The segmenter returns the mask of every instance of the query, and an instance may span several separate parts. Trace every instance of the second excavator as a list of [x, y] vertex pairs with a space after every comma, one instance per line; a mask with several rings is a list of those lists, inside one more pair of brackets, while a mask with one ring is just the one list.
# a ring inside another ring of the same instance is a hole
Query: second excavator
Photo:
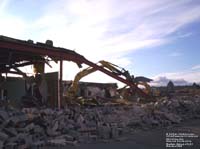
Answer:
[[[123, 68], [111, 63], [107, 61], [102, 60], [97, 63], [97, 65], [111, 72], [116, 77], [121, 77], [125, 79], [126, 79], [127, 83], [125, 87], [121, 90], [121, 94], [124, 98], [128, 98], [123, 96], [126, 96], [136, 94], [139, 96], [143, 96], [148, 97], [150, 96], [151, 89], [148, 83], [148, 82], [153, 81], [150, 79], [145, 77], [139, 76], [141, 77], [134, 77], [134, 75], [131, 75], [128, 70], [126, 70]], [[78, 90], [79, 81], [84, 77], [98, 70], [93, 67], [88, 67], [77, 73], [77, 74], [72, 82], [72, 83], [67, 92], [67, 97], [71, 99], [76, 98]], [[139, 88], [139, 86], [142, 86], [142, 88]]]

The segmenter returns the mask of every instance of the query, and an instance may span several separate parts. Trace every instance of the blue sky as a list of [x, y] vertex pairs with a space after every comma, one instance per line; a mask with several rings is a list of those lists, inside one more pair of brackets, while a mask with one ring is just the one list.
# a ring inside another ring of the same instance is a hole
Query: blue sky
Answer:
[[[124, 67], [136, 76], [141, 75], [153, 78], [155, 80], [154, 85], [165, 85], [169, 79], [174, 80], [178, 84], [183, 84], [187, 82], [200, 82], [200, 62], [199, 58], [200, 52], [200, 1], [196, 0], [181, 0], [177, 1], [171, 0], [123, 0], [125, 1], [118, 0], [44, 0], [40, 1], [34, 0], [0, 0], [0, 34], [16, 38], [25, 39], [32, 39], [35, 41], [45, 42], [47, 38], [54, 41], [54, 45], [74, 50], [94, 62], [104, 59]], [[65, 79], [73, 79], [73, 77], [79, 70], [74, 63], [65, 63], [65, 70], [64, 75]], [[100, 73], [96, 73], [84, 78], [85, 81], [93, 81], [114, 82], [116, 81]]]

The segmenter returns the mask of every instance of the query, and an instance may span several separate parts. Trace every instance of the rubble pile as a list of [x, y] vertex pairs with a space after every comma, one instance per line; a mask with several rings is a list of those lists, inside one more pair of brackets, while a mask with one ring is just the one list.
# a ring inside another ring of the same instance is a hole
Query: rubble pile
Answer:
[[154, 103], [141, 104], [137, 103], [127, 106], [110, 106], [82, 107], [79, 106], [67, 107], [61, 110], [52, 109], [46, 108], [42, 109], [30, 108], [25, 108], [21, 110], [0, 108], [0, 148], [12, 148], [16, 147], [24, 148], [46, 146], [46, 145], [55, 146], [64, 146], [68, 144], [73, 145], [82, 142], [87, 143], [97, 141], [120, 140], [120, 137], [130, 132], [131, 130], [139, 128], [145, 128], [164, 127], [188, 119], [200, 117], [200, 96], [193, 97], [178, 97], [170, 99], [167, 98], [163, 98]]

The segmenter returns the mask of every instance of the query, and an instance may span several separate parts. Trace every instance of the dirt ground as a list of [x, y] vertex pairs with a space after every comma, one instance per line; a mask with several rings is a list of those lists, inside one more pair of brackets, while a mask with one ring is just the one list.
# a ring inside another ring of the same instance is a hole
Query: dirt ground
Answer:
[[[190, 146], [185, 146], [180, 148], [183, 149], [200, 149], [200, 119], [195, 119], [197, 120], [188, 120], [188, 121], [165, 128], [161, 128], [150, 130], [137, 130], [130, 135], [125, 137], [124, 140], [118, 141], [113, 141], [97, 143], [84, 144], [80, 144], [76, 146], [69, 146], [63, 147], [61, 148], [74, 149], [165, 149], [166, 147], [166, 133], [193, 133], [199, 137], [191, 139], [194, 145]], [[54, 149], [58, 147], [56, 147], [47, 147], [50, 149]]]

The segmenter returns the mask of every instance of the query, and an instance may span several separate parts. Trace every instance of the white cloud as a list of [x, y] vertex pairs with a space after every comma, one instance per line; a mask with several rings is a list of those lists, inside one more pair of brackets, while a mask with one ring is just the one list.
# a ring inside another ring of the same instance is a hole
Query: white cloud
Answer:
[[[27, 27], [25, 22], [22, 20], [12, 16], [7, 15], [5, 18], [5, 16], [1, 19], [0, 20], [1, 27], [0, 28], [0, 32], [2, 35], [6, 35], [12, 37], [13, 37], [13, 35], [18, 38], [20, 38], [24, 37], [25, 33], [26, 35], [25, 31], [26, 27]], [[1, 18], [1, 14], [0, 16]]]
[[175, 85], [179, 85], [177, 86], [182, 85], [187, 85], [191, 84], [183, 79], [169, 79], [168, 77], [164, 76], [158, 76], [160, 77], [156, 77], [152, 83], [149, 83], [153, 86], [168, 86], [166, 85], [170, 82], [168, 81], [172, 81], [174, 84]]
[[193, 35], [193, 33], [191, 32], [186, 32], [188, 33], [184, 33], [180, 34], [179, 32], [178, 37], [181, 38], [185, 38]]
[[9, 2], [9, 0], [1, 0], [0, 3], [0, 12], [3, 12], [4, 11], [6, 7]]
[[173, 81], [178, 85], [186, 85], [194, 83], [192, 82], [200, 83], [200, 71], [195, 71], [187, 70], [183, 72], [166, 73], [164, 73], [154, 76], [153, 78], [154, 82], [153, 80], [152, 85], [161, 86], [166, 85], [170, 79], [171, 80]]
[[200, 71], [200, 64], [198, 65], [196, 65], [192, 67], [192, 70], [196, 70], [199, 69]]
[[[47, 5], [46, 9], [46, 13], [41, 16], [31, 27], [38, 29], [39, 39], [44, 40], [47, 38], [54, 40], [55, 44], [61, 46], [73, 49], [91, 59], [94, 60], [93, 56], [94, 50], [96, 55], [95, 59], [104, 57], [111, 54], [116, 54], [121, 55], [121, 53], [140, 49], [144, 47], [156, 46], [168, 42], [169, 40], [166, 36], [176, 31], [185, 25], [199, 19], [200, 15], [199, 6], [193, 6], [187, 5], [188, 1], [175, 2], [170, 0], [162, 1], [147, 1], [149, 2], [135, 0], [122, 2], [113, 0], [109, 1], [104, 0], [100, 1], [90, 1], [84, 0], [70, 1], [59, 0], [61, 1], [55, 1]], [[179, 10], [184, 9], [184, 12]]]
[[11, 14], [7, 11], [9, 11], [9, 5], [11, 2], [11, 0], [1, 0], [0, 3], [0, 34], [3, 35], [21, 39], [28, 38], [26, 35], [29, 30], [29, 24], [19, 16], [14, 15], [16, 14]]
[[174, 52], [170, 54], [169, 55], [169, 56], [174, 57], [178, 57], [184, 55], [180, 52], [175, 52], [177, 51]]
[[[46, 39], [50, 39], [54, 41], [54, 45], [71, 49], [75, 49], [79, 53], [83, 55], [94, 62], [104, 59], [117, 64], [123, 67], [127, 67], [134, 64], [126, 57], [124, 53], [130, 52], [141, 49], [145, 47], [150, 47], [165, 44], [171, 41], [170, 35], [178, 31], [185, 26], [196, 21], [199, 21], [200, 17], [200, 6], [192, 4], [190, 0], [181, 1], [167, 0], [163, 1], [157, 0], [146, 1], [136, 0], [126, 0], [122, 2], [121, 0], [103, 0], [99, 1], [95, 0], [63, 0], [51, 1], [41, 8], [44, 10], [40, 17], [32, 21], [27, 22], [27, 21], [14, 14], [9, 14], [9, 0], [4, 0], [0, 2], [0, 22], [1, 24], [0, 33], [5, 35], [23, 39], [30, 38], [36, 41], [45, 42]], [[64, 75], [65, 79], [71, 78], [78, 70], [72, 64], [66, 64]], [[100, 76], [95, 78], [102, 78], [103, 81], [105, 77], [99, 75]], [[173, 75], [174, 78], [179, 76]], [[177, 56], [177, 53], [172, 55]]]

